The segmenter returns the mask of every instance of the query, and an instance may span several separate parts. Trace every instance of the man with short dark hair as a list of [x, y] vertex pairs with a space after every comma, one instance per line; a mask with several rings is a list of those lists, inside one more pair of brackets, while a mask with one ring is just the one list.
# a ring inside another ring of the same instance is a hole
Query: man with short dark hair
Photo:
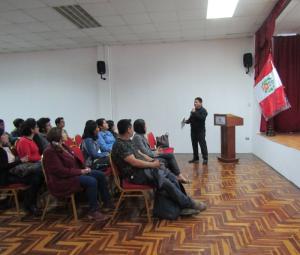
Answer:
[[133, 129], [131, 124], [131, 120], [123, 119], [119, 121], [117, 125], [119, 133], [119, 137], [113, 146], [112, 151], [112, 159], [119, 169], [122, 178], [126, 178], [132, 183], [145, 185], [146, 184], [155, 186], [159, 190], [165, 191], [172, 200], [182, 209], [188, 210], [188, 215], [195, 214], [206, 209], [206, 205], [201, 202], [195, 202], [182, 191], [175, 175], [166, 169], [162, 169], [159, 161], [151, 158], [137, 150], [131, 139], [133, 135]]
[[21, 136], [21, 132], [20, 128], [22, 124], [24, 121], [23, 119], [19, 118], [18, 118], [14, 120], [13, 123], [15, 127], [15, 129], [11, 132], [11, 136], [15, 138], [17, 138]]
[[199, 143], [203, 160], [203, 165], [207, 165], [208, 161], [208, 154], [206, 142], [205, 137], [206, 130], [205, 127], [205, 122], [207, 115], [208, 114], [206, 110], [202, 105], [202, 98], [198, 97], [196, 97], [194, 101], [194, 107], [191, 112], [190, 115], [189, 119], [184, 122], [191, 125], [191, 138], [193, 150], [193, 159], [188, 162], [191, 163], [198, 163], [199, 161], [198, 143]]
[[65, 121], [63, 117], [59, 117], [55, 119], [55, 123], [57, 127], [62, 129], [63, 131], [63, 135], [64, 139], [67, 139], [69, 137], [67, 131], [64, 129], [65, 125]]

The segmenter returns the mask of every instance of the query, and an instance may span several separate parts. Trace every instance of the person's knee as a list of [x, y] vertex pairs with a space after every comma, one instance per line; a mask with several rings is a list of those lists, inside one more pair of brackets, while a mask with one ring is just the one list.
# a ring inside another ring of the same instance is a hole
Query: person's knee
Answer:
[[95, 178], [91, 176], [81, 176], [84, 178], [81, 178], [81, 182], [80, 180], [81, 185], [87, 188], [97, 188], [97, 182], [96, 178]]
[[170, 172], [169, 172], [167, 176], [167, 180], [168, 179], [172, 182], [177, 181], [177, 179], [174, 173]]

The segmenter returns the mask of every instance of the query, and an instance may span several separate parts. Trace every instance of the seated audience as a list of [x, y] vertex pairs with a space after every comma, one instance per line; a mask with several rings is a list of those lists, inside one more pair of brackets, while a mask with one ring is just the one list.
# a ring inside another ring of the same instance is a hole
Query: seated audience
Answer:
[[7, 131], [6, 133], [5, 127], [5, 123], [3, 119], [0, 119], [0, 129], [3, 129], [5, 134], [7, 134], [9, 138], [9, 143], [11, 144], [15, 144], [13, 143], [17, 140], [11, 136]]
[[14, 120], [13, 123], [15, 127], [15, 129], [11, 132], [11, 136], [14, 138], [19, 138], [21, 136], [21, 132], [20, 130], [21, 126], [24, 121], [23, 119], [19, 118], [18, 118]]
[[115, 141], [116, 140], [113, 134], [108, 130], [109, 128], [109, 127], [105, 119], [101, 118], [102, 119], [98, 119], [96, 122], [100, 130], [100, 131], [98, 134], [98, 142], [100, 146], [101, 151], [104, 152], [110, 152]]
[[147, 130], [145, 121], [142, 119], [137, 119], [134, 123], [134, 127], [135, 135], [134, 135], [132, 140], [137, 149], [141, 151], [144, 154], [152, 158], [155, 158], [166, 164], [166, 167], [170, 170], [177, 176], [177, 179], [183, 183], [188, 183], [188, 181], [180, 172], [180, 170], [174, 155], [173, 153], [163, 153], [163, 150], [162, 150], [158, 148], [157, 150], [153, 151], [151, 150], [147, 139], [145, 136]]
[[42, 137], [45, 137], [43, 138], [47, 139], [47, 135], [51, 128], [52, 128], [50, 120], [50, 118], [40, 118], [37, 122], [38, 128], [39, 126], [39, 131]]
[[36, 143], [34, 142], [33, 137], [39, 133], [39, 130], [36, 121], [32, 118], [30, 118], [25, 121], [24, 122], [21, 127], [21, 137], [18, 141], [16, 145], [16, 149], [19, 157], [23, 157], [27, 156], [30, 163], [31, 162], [36, 162], [41, 160], [41, 155], [39, 151], [39, 149]]
[[24, 163], [28, 161], [28, 156], [23, 154], [21, 158], [16, 157], [13, 153], [11, 149], [8, 144], [9, 144], [8, 135], [4, 133], [4, 129], [0, 129], [0, 137], [1, 135], [0, 144], [0, 186], [17, 183], [21, 183], [31, 186], [28, 190], [25, 191], [24, 204], [24, 208], [27, 212], [36, 216], [40, 216], [41, 212], [37, 208], [36, 204], [37, 200], [37, 195], [43, 183], [43, 177], [41, 169], [25, 174]]
[[55, 121], [56, 127], [61, 128], [63, 131], [63, 136], [67, 137], [65, 139], [69, 137], [67, 132], [64, 128], [65, 126], [65, 122], [63, 117], [57, 117]]
[[113, 120], [107, 120], [108, 127], [108, 131], [110, 131], [113, 135], [115, 138], [116, 140], [118, 136], [116, 128]]
[[63, 134], [61, 128], [52, 128], [47, 135], [48, 140], [50, 143], [45, 151], [43, 160], [48, 182], [47, 184], [49, 189], [52, 194], [58, 197], [65, 197], [73, 193], [81, 191], [83, 189], [85, 192], [89, 202], [89, 207], [88, 218], [99, 221], [104, 221], [108, 218], [99, 212], [99, 207], [97, 197], [98, 191], [104, 204], [103, 208], [108, 209], [113, 209], [113, 203], [112, 205], [110, 194], [108, 190], [105, 175], [100, 171], [91, 170], [90, 168], [85, 167], [77, 157], [70, 151], [68, 147], [63, 144]]
[[101, 152], [100, 147], [97, 140], [98, 140], [98, 136], [99, 130], [97, 123], [94, 121], [88, 121], [86, 124], [82, 138], [82, 142], [81, 147], [86, 161], [86, 165], [93, 168], [94, 169], [105, 169], [109, 164], [109, 156], [108, 158], [109, 153], [107, 152]]
[[145, 185], [146, 184], [155, 186], [157, 190], [165, 192], [180, 208], [190, 210], [189, 215], [197, 213], [206, 209], [206, 205], [203, 203], [194, 201], [182, 191], [175, 175], [166, 169], [162, 169], [160, 163], [157, 159], [153, 159], [142, 153], [136, 149], [131, 139], [133, 132], [131, 121], [127, 119], [123, 119], [118, 122], [119, 137], [113, 146], [112, 153], [112, 159], [117, 166], [121, 174], [121, 178], [126, 178], [132, 183]]
[[38, 145], [40, 154], [44, 154], [43, 153], [49, 143], [46, 137], [47, 137], [47, 134], [51, 128], [50, 118], [40, 118], [37, 122], [37, 124], [39, 128], [39, 133], [35, 135], [33, 139], [36, 143]]

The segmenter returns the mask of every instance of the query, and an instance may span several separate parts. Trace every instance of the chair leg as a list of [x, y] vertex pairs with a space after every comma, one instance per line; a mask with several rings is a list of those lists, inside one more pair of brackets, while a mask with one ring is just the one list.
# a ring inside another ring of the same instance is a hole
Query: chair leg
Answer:
[[74, 221], [77, 222], [78, 220], [77, 209], [76, 208], [75, 197], [73, 193], [71, 196], [71, 200], [72, 206], [74, 217]]
[[110, 223], [112, 223], [112, 222], [115, 217], [117, 213], [121, 203], [123, 199], [124, 193], [125, 192], [122, 192], [117, 203], [116, 207], [110, 220]]
[[151, 219], [149, 206], [147, 196], [147, 192], [143, 191], [142, 191], [145, 202], [146, 211], [147, 213], [148, 223], [151, 223]]
[[16, 208], [18, 218], [20, 218], [20, 211], [18, 198], [17, 191], [16, 190], [12, 190], [13, 195], [14, 197]]
[[41, 221], [43, 221], [45, 217], [49, 204], [50, 200], [50, 195], [49, 193], [46, 199], [45, 207], [43, 211], [42, 218], [41, 216]]

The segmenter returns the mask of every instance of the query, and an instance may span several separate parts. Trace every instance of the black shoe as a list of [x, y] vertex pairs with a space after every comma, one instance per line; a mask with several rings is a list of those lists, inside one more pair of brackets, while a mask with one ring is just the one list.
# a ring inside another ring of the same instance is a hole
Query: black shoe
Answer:
[[208, 164], [208, 160], [203, 160], [202, 166], [203, 165], [207, 165]]
[[103, 204], [103, 207], [101, 209], [102, 212], [107, 212], [111, 211], [115, 209], [115, 205], [111, 202], [107, 202], [109, 203]]
[[199, 163], [199, 159], [194, 159], [189, 161], [187, 162], [189, 163]]
[[198, 201], [194, 201], [194, 204], [193, 209], [200, 211], [200, 212], [205, 210], [207, 209], [207, 205], [203, 202]]
[[185, 208], [180, 211], [180, 216], [189, 216], [199, 214], [200, 211], [192, 208]]
[[28, 212], [28, 214], [35, 216], [33, 217], [40, 217], [42, 214], [41, 210], [39, 209], [35, 206], [31, 206], [27, 208], [24, 209]]

